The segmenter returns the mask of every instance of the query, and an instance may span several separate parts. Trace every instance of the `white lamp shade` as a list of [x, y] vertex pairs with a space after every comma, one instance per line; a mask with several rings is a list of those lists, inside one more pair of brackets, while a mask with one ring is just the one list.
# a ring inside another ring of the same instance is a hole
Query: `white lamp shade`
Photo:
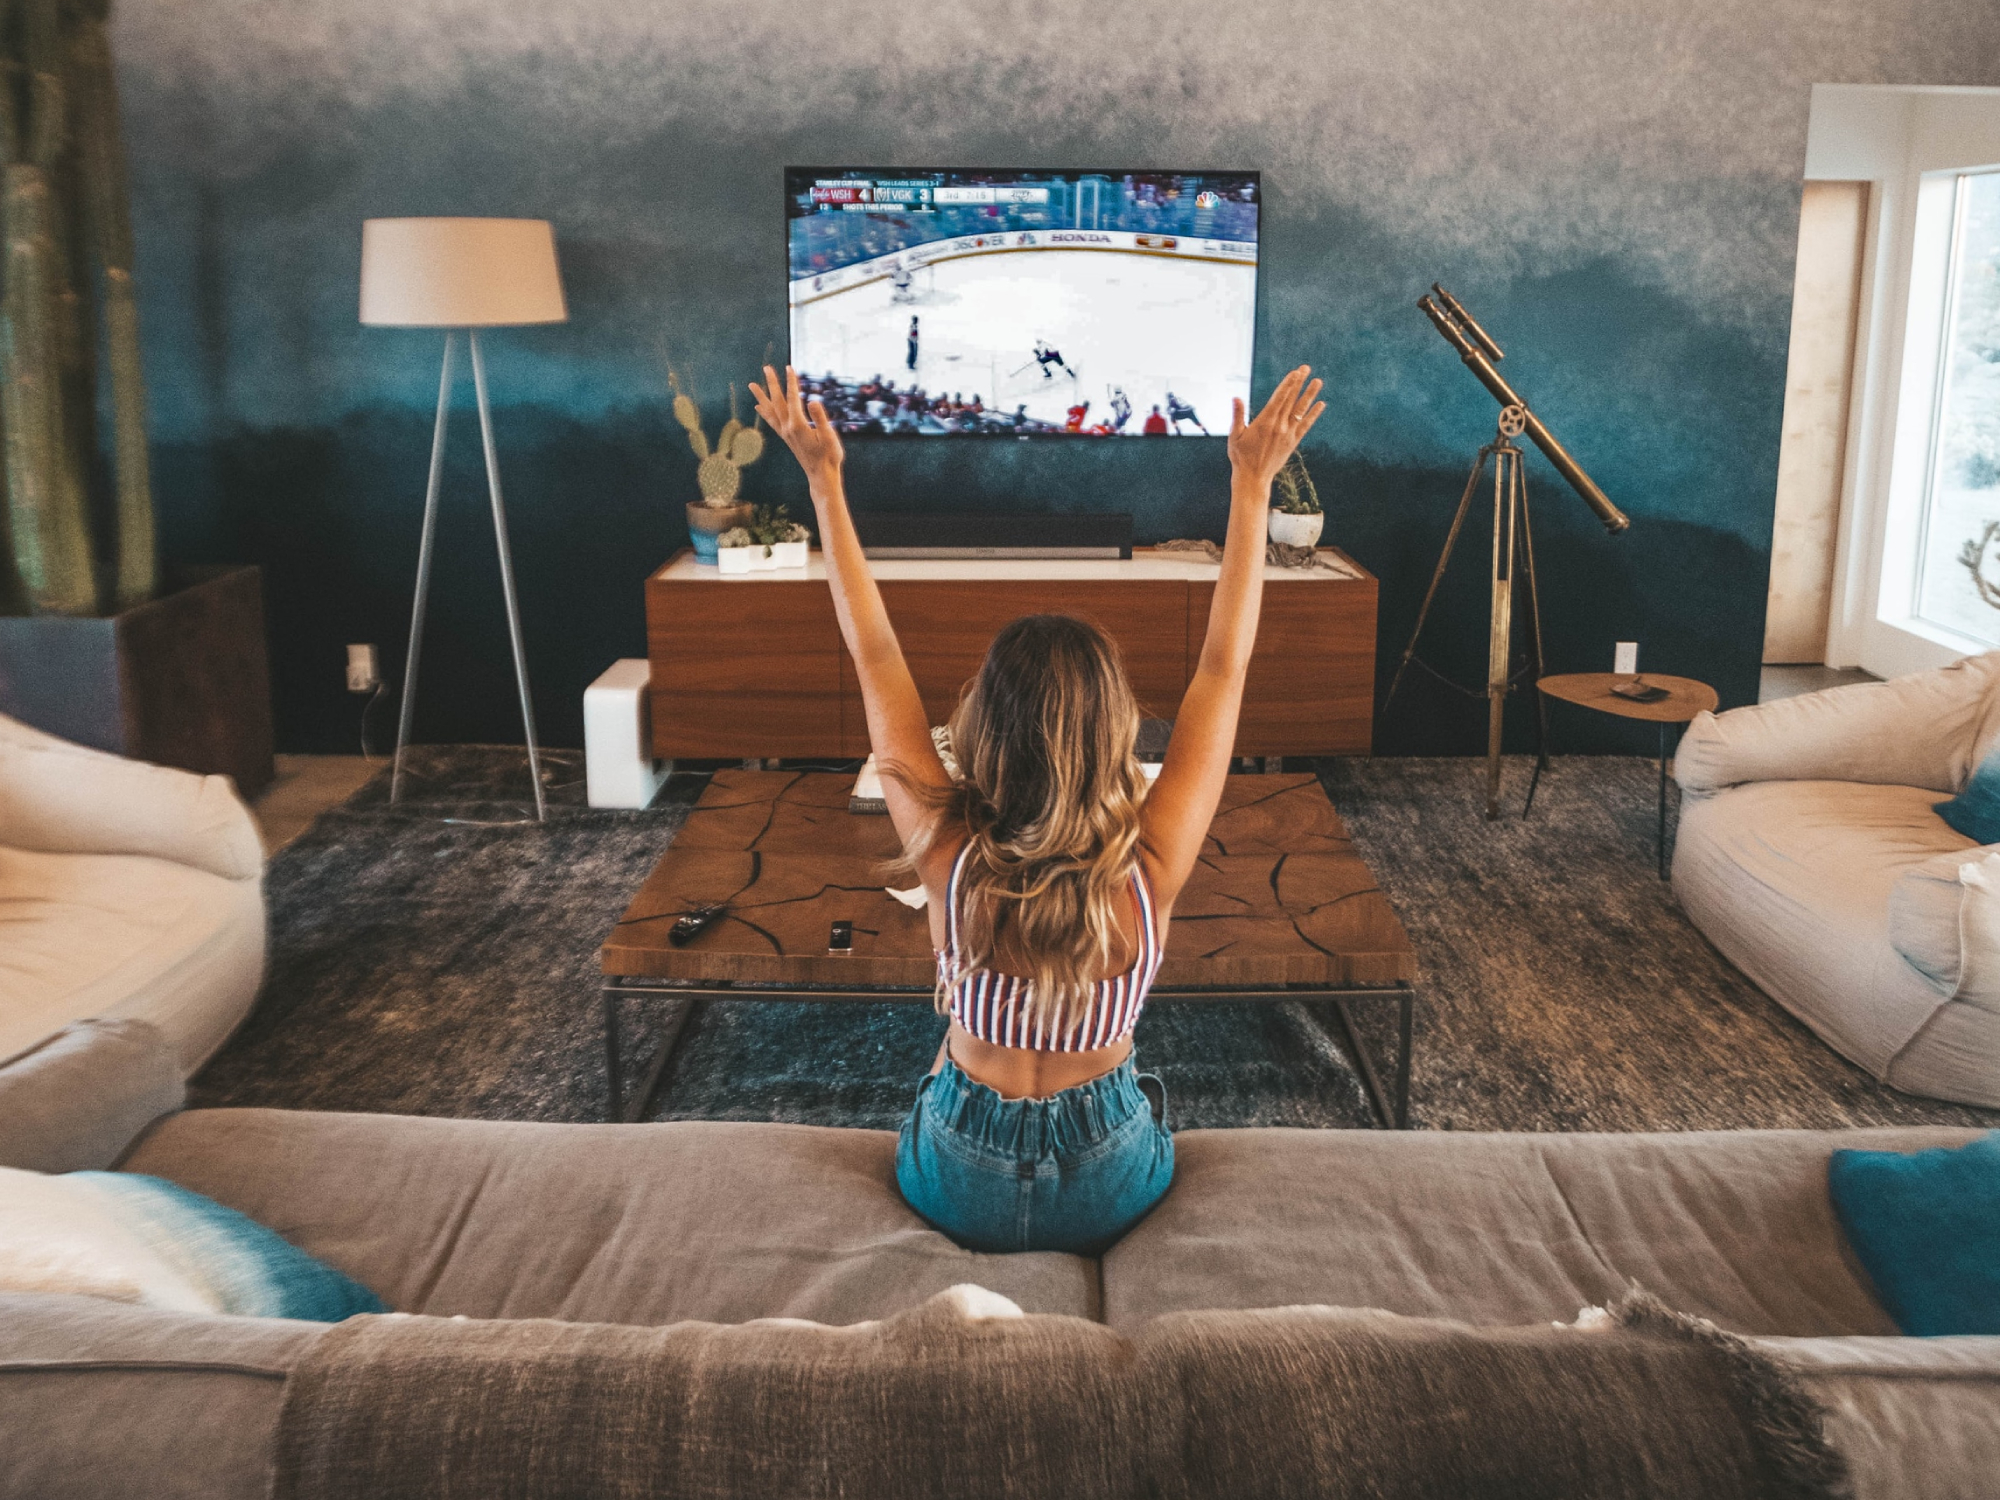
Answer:
[[550, 222], [531, 219], [437, 217], [373, 219], [363, 221], [359, 319], [363, 325], [463, 328], [564, 322], [567, 316]]

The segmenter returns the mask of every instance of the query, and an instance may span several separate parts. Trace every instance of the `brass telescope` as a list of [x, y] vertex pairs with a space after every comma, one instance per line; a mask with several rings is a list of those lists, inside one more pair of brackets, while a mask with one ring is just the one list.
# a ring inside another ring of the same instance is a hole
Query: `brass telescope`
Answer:
[[[1493, 465], [1493, 515], [1487, 679], [1483, 694], [1488, 703], [1487, 819], [1498, 817], [1504, 703], [1520, 676], [1536, 699], [1537, 759], [1524, 810], [1524, 817], [1547, 761], [1546, 705], [1536, 686], [1546, 670], [1522, 450], [1511, 439], [1526, 435], [1615, 536], [1631, 524], [1494, 367], [1505, 356], [1497, 343], [1450, 293], [1435, 283], [1417, 305], [1501, 406], [1496, 438], [1479, 449], [1410, 637], [1381, 707], [1384, 717], [1412, 662], [1458, 691], [1478, 697], [1415, 656], [1418, 641], [1489, 460]], [[1519, 674], [1512, 668], [1515, 582], [1525, 575], [1533, 655]]]
[[1524, 415], [1526, 435], [1614, 535], [1629, 528], [1629, 518], [1617, 508], [1494, 366], [1504, 355], [1498, 345], [1451, 294], [1435, 282], [1429, 295], [1422, 297], [1417, 305], [1502, 407], [1519, 407]]

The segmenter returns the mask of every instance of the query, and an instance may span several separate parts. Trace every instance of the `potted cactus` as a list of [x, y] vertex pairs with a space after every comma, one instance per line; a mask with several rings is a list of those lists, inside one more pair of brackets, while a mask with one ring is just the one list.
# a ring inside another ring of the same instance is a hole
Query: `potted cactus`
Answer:
[[806, 527], [790, 519], [787, 506], [781, 504], [775, 508], [760, 506], [755, 508], [749, 524], [732, 528], [717, 536], [719, 571], [727, 575], [807, 566], [810, 534]]
[[764, 441], [759, 418], [746, 428], [737, 417], [736, 387], [730, 386], [730, 416], [712, 444], [702, 428], [699, 408], [675, 372], [669, 372], [674, 414], [687, 433], [690, 446], [698, 461], [697, 482], [702, 498], [686, 505], [688, 525], [697, 563], [717, 564], [717, 538], [723, 532], [751, 524], [754, 507], [738, 499], [742, 470], [762, 456]]
[[1276, 500], [1269, 513], [1268, 536], [1271, 541], [1284, 545], [1311, 547], [1316, 545], [1324, 526], [1324, 516], [1316, 488], [1300, 454], [1295, 450], [1275, 477]]
[[[85, 745], [188, 769], [231, 774], [247, 796], [272, 778], [272, 730], [259, 569], [247, 566], [162, 570], [157, 555], [133, 266], [133, 240], [108, 29], [109, 0], [22, 0], [0, 39], [0, 69], [15, 85], [0, 94], [0, 161], [4, 161], [4, 290], [0, 302], [0, 430], [0, 713]], [[98, 454], [107, 448], [112, 462], [101, 495], [92, 477]]]

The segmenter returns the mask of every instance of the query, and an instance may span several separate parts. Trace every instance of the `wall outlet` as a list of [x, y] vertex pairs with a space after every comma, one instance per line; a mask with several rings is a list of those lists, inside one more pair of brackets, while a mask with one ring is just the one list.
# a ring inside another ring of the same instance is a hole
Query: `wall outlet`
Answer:
[[348, 691], [354, 693], [371, 693], [381, 686], [381, 682], [375, 646], [371, 644], [348, 644], [347, 649], [346, 684]]
[[1638, 671], [1638, 642], [1617, 642], [1615, 646], [1614, 675], [1636, 675]]

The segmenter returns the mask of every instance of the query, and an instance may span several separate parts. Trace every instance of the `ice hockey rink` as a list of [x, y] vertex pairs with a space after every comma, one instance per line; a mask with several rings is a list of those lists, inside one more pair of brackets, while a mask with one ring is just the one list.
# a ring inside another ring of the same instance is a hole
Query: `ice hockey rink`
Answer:
[[[1024, 403], [1031, 418], [1060, 424], [1079, 400], [1091, 402], [1085, 425], [1108, 419], [1111, 389], [1122, 386], [1133, 406], [1124, 433], [1136, 436], [1155, 402], [1165, 415], [1168, 390], [1193, 407], [1211, 433], [1227, 433], [1231, 398], [1248, 395], [1254, 322], [1255, 266], [1123, 250], [1047, 248], [947, 258], [916, 271], [907, 301], [898, 301], [893, 283], [883, 278], [793, 308], [791, 360], [802, 372], [860, 382], [879, 376], [905, 389], [915, 380], [929, 395], [954, 394], [1010, 413]], [[1037, 338], [1059, 350], [1073, 375], [1053, 367], [1046, 377], [1033, 358]], [[908, 369], [906, 337], [912, 315], [921, 321], [916, 371]]]

